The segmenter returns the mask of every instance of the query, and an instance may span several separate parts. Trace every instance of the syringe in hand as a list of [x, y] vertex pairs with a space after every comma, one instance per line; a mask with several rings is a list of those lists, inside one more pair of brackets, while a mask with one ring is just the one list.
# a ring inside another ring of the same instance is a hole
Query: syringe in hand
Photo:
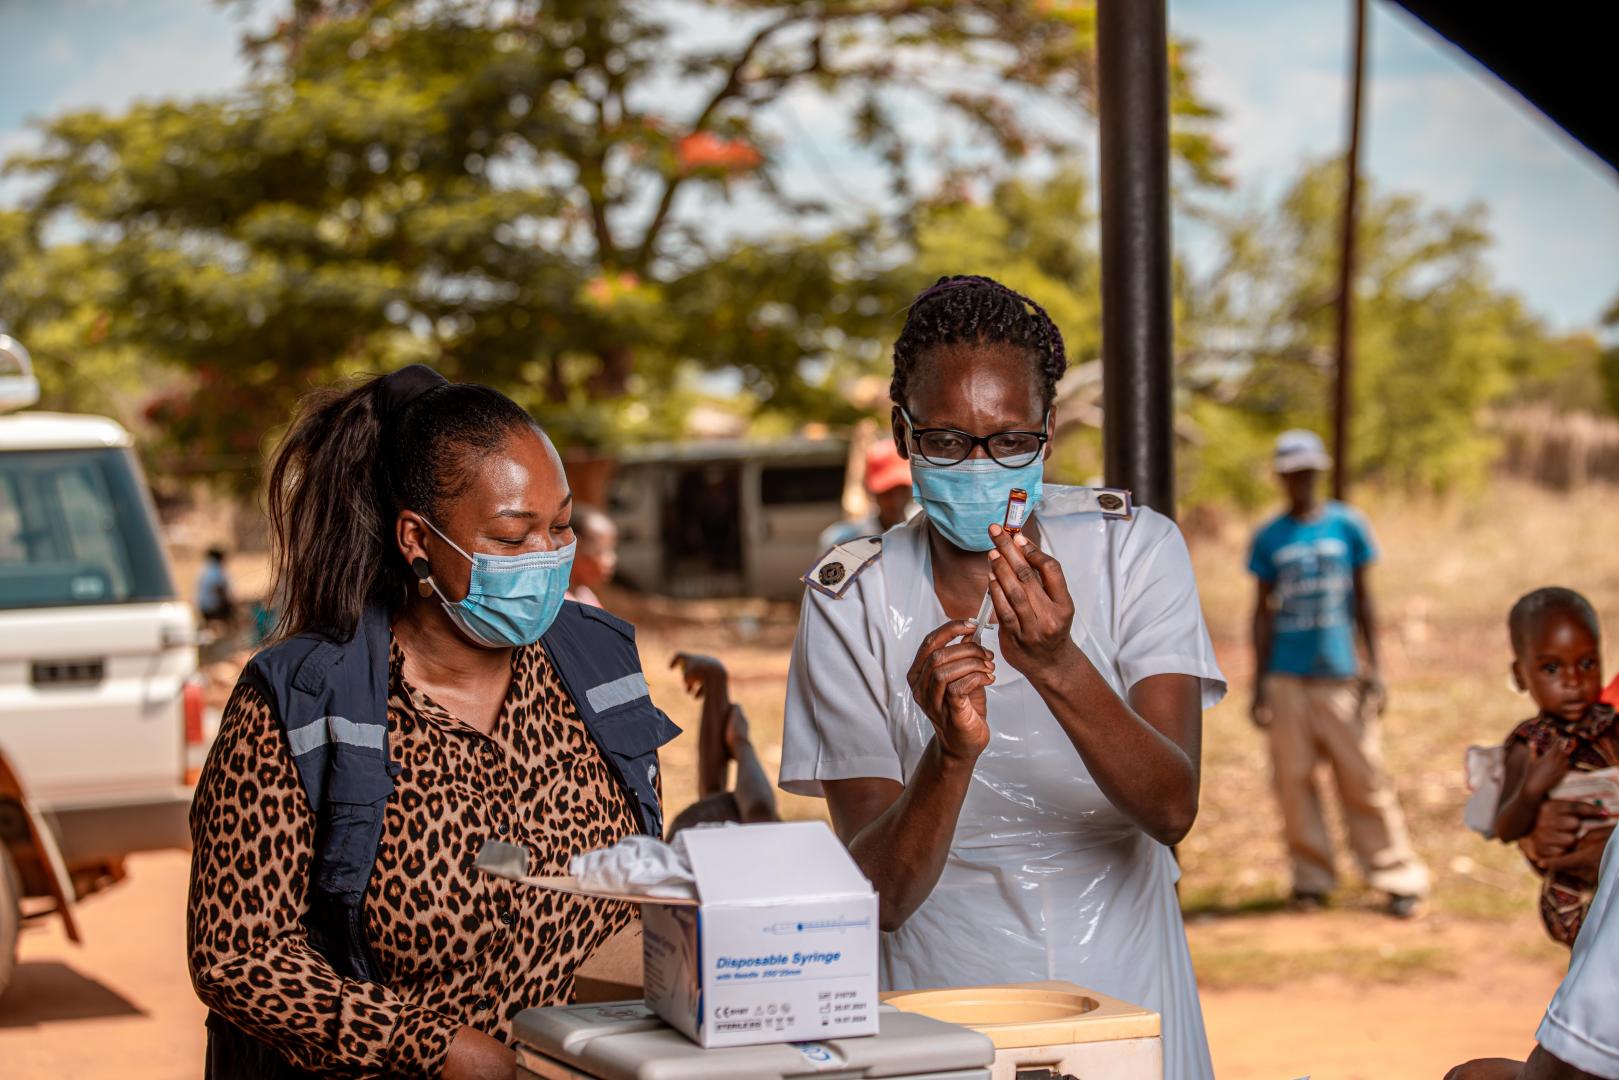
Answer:
[[[1010, 491], [1002, 528], [1007, 535], [1014, 538], [1021, 532], [1026, 522], [1028, 506], [1028, 493], [1023, 489], [1015, 488]], [[981, 646], [985, 631], [991, 627], [994, 614], [994, 607], [990, 590], [987, 588], [979, 610], [975, 619], [976, 627], [972, 639], [973, 643]]]

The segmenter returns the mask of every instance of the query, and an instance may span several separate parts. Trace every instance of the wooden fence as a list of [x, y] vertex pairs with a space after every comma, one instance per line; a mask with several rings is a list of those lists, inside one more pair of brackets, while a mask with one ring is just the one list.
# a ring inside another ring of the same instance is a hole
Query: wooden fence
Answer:
[[1545, 406], [1524, 406], [1496, 412], [1489, 419], [1502, 444], [1501, 470], [1556, 490], [1575, 490], [1599, 483], [1619, 485], [1619, 419], [1582, 413], [1561, 412]]

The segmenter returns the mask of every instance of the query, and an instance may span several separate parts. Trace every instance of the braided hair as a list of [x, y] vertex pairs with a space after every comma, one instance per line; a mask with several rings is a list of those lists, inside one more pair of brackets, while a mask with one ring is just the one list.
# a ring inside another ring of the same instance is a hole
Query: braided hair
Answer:
[[903, 406], [920, 357], [936, 347], [960, 344], [1009, 346], [1026, 350], [1036, 362], [1042, 382], [1042, 400], [1047, 410], [1054, 402], [1057, 382], [1068, 367], [1062, 335], [1043, 308], [1031, 299], [990, 278], [977, 275], [943, 276], [913, 299], [903, 327], [894, 347], [894, 371], [889, 392], [894, 403]]

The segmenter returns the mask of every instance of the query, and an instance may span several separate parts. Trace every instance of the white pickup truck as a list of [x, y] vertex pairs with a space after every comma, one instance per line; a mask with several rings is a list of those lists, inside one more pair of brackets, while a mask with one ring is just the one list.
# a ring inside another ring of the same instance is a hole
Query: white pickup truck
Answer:
[[18, 342], [0, 334], [0, 994], [14, 969], [17, 930], [24, 916], [58, 911], [75, 941], [74, 901], [121, 878], [127, 853], [188, 845], [187, 744], [200, 742], [203, 724], [195, 615], [177, 595], [151, 501], [127, 431], [109, 419], [26, 410], [39, 396], [28, 355]]

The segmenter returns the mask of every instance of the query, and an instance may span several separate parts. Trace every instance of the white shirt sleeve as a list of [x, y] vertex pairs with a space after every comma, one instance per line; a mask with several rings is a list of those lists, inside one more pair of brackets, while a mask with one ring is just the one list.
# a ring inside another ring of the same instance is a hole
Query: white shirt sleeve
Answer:
[[1619, 1080], [1619, 963], [1619, 857], [1615, 853], [1616, 843], [1610, 839], [1603, 859], [1599, 887], [1573, 948], [1569, 970], [1559, 987], [1536, 1034], [1540, 1047], [1564, 1062], [1592, 1075]]
[[1127, 690], [1148, 677], [1164, 674], [1188, 674], [1201, 679], [1203, 708], [1210, 708], [1223, 698], [1227, 688], [1204, 621], [1190, 557], [1183, 536], [1171, 520], [1147, 508], [1139, 508], [1119, 551], [1116, 639], [1119, 643], [1117, 662]]
[[872, 566], [838, 599], [807, 589], [790, 665], [784, 714], [783, 747], [779, 784], [786, 792], [823, 797], [822, 781], [872, 777], [903, 781], [902, 764], [887, 727], [886, 679], [870, 638], [863, 602], [866, 587], [881, 588], [867, 580], [879, 574], [880, 567]]

